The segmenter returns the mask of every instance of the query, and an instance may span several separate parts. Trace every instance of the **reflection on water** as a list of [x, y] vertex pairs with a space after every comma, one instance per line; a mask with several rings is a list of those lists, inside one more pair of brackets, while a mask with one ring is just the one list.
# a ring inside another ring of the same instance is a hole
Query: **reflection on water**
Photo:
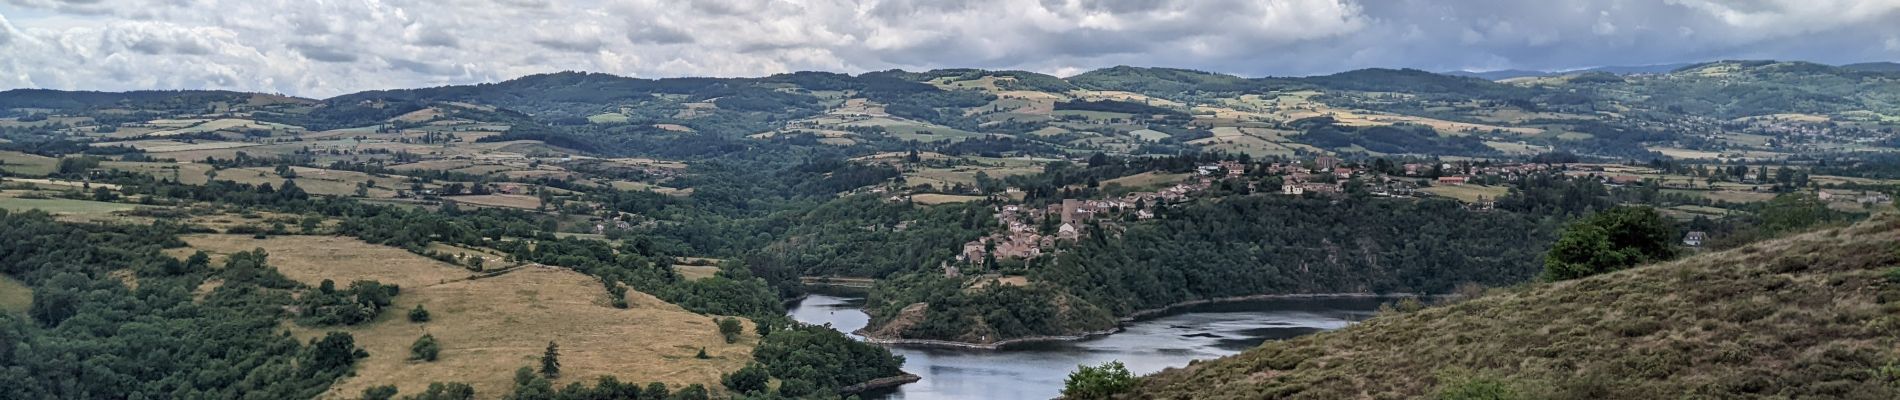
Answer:
[[[1287, 299], [1199, 306], [1177, 314], [1130, 323], [1124, 332], [1084, 341], [1028, 344], [995, 351], [892, 346], [893, 353], [906, 357], [905, 371], [922, 376], [923, 380], [869, 398], [910, 399], [1048, 399], [1058, 396], [1063, 380], [1077, 365], [1121, 361], [1135, 374], [1149, 374], [1165, 368], [1185, 366], [1192, 359], [1209, 359], [1238, 353], [1268, 340], [1284, 339], [1324, 330], [1337, 329], [1370, 316], [1382, 300], [1376, 299]], [[789, 314], [801, 323], [827, 324], [848, 334], [867, 325], [869, 317], [860, 310], [862, 298], [814, 294], [792, 308]]]

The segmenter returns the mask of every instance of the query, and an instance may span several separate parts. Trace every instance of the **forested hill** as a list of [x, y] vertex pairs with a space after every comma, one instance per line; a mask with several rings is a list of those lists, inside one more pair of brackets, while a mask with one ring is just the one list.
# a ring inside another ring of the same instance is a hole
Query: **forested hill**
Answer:
[[1900, 238], [1900, 217], [1889, 215], [1846, 227], [1753, 244], [1741, 248], [1569, 281], [1495, 290], [1481, 297], [1415, 310], [1394, 310], [1348, 328], [1267, 344], [1239, 355], [1167, 371], [1143, 379], [1125, 398], [1157, 399], [1372, 398], [1509, 399], [1800, 398], [1888, 399], [1900, 397], [1900, 307]]
[[[288, 125], [318, 131], [368, 127], [393, 122], [417, 124], [456, 119], [515, 126], [492, 141], [537, 140], [598, 154], [660, 156], [707, 153], [768, 141], [844, 148], [863, 154], [982, 139], [1009, 138], [1015, 143], [979, 146], [984, 153], [1050, 156], [1105, 152], [1138, 155], [1168, 155], [1194, 151], [1241, 153], [1257, 157], [1329, 153], [1337, 155], [1386, 155], [1522, 157], [1553, 150], [1614, 159], [1650, 159], [1666, 153], [1744, 151], [1796, 154], [1899, 146], [1891, 128], [1900, 112], [1900, 73], [1879, 63], [1838, 66], [1786, 61], [1719, 61], [1688, 65], [1662, 74], [1650, 69], [1604, 69], [1493, 80], [1408, 69], [1371, 68], [1309, 77], [1244, 77], [1187, 69], [1117, 66], [1064, 78], [1030, 72], [947, 69], [918, 72], [895, 70], [848, 74], [806, 71], [761, 77], [648, 79], [582, 72], [536, 74], [496, 83], [367, 91], [321, 100], [214, 91], [154, 91], [113, 93], [19, 90], [0, 92], [0, 117], [34, 122], [50, 116], [77, 129], [98, 126], [107, 133], [170, 116], [214, 116]], [[1469, 141], [1473, 146], [1414, 148], [1364, 133], [1365, 140], [1343, 141], [1295, 122], [1324, 115], [1358, 127], [1391, 126]], [[1754, 133], [1730, 120], [1753, 117], [1818, 124], [1831, 132], [1770, 140], [1759, 138], [1806, 127], [1761, 126]], [[689, 144], [660, 149], [639, 146], [653, 140]]]

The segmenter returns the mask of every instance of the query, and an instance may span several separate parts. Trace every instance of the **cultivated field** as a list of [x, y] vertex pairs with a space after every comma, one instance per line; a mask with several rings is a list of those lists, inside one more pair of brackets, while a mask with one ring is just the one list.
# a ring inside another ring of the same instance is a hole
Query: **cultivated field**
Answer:
[[535, 196], [525, 195], [491, 194], [489, 195], [472, 195], [445, 197], [445, 199], [453, 200], [459, 203], [483, 206], [525, 209], [534, 209], [541, 205], [540, 199]]
[[711, 277], [716, 275], [719, 270], [718, 266], [690, 265], [674, 265], [674, 270], [684, 278], [690, 280], [697, 280]]
[[1179, 173], [1171, 174], [1152, 172], [1146, 172], [1138, 174], [1121, 177], [1100, 182], [1102, 186], [1117, 185], [1132, 191], [1149, 191], [1168, 187], [1180, 182], [1195, 174], [1187, 173]]
[[1509, 189], [1501, 186], [1465, 185], [1442, 185], [1424, 188], [1421, 190], [1440, 196], [1448, 197], [1465, 202], [1475, 202], [1482, 198], [1488, 201], [1493, 201], [1508, 193]]
[[958, 195], [944, 194], [926, 193], [924, 194], [917, 194], [912, 196], [912, 200], [917, 204], [930, 205], [979, 201], [984, 198], [980, 196]]
[[21, 211], [37, 209], [51, 214], [90, 217], [99, 217], [106, 216], [114, 212], [132, 210], [137, 206], [127, 204], [55, 198], [43, 199], [31, 199], [12, 197], [0, 197], [0, 208], [16, 211]]
[[58, 163], [58, 159], [31, 154], [7, 151], [0, 151], [0, 169], [10, 174], [41, 176], [54, 172]]

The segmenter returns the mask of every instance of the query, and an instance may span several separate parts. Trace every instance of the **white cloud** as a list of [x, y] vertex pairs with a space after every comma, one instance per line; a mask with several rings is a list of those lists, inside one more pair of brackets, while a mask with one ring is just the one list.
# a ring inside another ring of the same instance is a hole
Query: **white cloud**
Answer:
[[1548, 68], [1625, 63], [1659, 63], [1755, 54], [1736, 50], [1801, 39], [1816, 44], [1770, 55], [1860, 57], [1891, 53], [1898, 2], [1865, 0], [1760, 0], [1748, 7], [1712, 0], [1625, 1], [1621, 0], [1474, 0], [1448, 3], [1415, 0], [555, 0], [0, 0], [0, 82], [0, 86], [103, 90], [207, 88], [265, 91], [320, 97], [361, 90], [494, 81], [535, 73], [578, 69], [634, 76], [754, 76], [799, 70], [857, 72], [895, 68], [979, 67], [1035, 70], [1065, 75], [1118, 64], [1182, 67], [1251, 75], [1319, 73], [1374, 66], [1446, 69], [1470, 66]]

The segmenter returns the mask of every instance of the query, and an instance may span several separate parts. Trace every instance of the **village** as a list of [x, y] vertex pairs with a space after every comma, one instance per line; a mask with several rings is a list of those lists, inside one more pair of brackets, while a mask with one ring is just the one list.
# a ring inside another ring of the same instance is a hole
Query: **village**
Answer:
[[[1321, 197], [1342, 197], [1356, 192], [1366, 196], [1401, 198], [1448, 198], [1462, 203], [1472, 211], [1491, 211], [1499, 198], [1510, 191], [1509, 184], [1519, 178], [1547, 174], [1594, 180], [1611, 187], [1650, 185], [1660, 188], [1696, 188], [1696, 180], [1688, 177], [1676, 178], [1633, 167], [1615, 164], [1506, 162], [1500, 163], [1468, 161], [1369, 165], [1353, 164], [1335, 157], [1323, 156], [1301, 161], [1246, 162], [1229, 160], [1201, 165], [1179, 182], [1155, 191], [1139, 191], [1098, 199], [1065, 199], [1042, 206], [1006, 201], [993, 207], [995, 217], [1002, 230], [964, 244], [956, 258], [957, 264], [989, 266], [1003, 260], [1029, 260], [1056, 251], [1061, 243], [1077, 240], [1097, 230], [1113, 233], [1120, 223], [1156, 218], [1155, 207], [1186, 202], [1218, 185], [1243, 189], [1246, 194]], [[1893, 202], [1891, 195], [1871, 191], [1816, 188], [1812, 192], [1819, 200], [1844, 207], [1890, 206]], [[1719, 187], [1705, 183], [1703, 190], [1735, 190], [1772, 197], [1774, 180], [1767, 172], [1757, 173], [1751, 171], [1726, 184], [1740, 187]], [[1689, 232], [1681, 239], [1684, 246], [1697, 247], [1705, 240], [1703, 232]], [[945, 265], [946, 274], [958, 275], [957, 266]], [[1259, 187], [1278, 181], [1278, 188]]]

